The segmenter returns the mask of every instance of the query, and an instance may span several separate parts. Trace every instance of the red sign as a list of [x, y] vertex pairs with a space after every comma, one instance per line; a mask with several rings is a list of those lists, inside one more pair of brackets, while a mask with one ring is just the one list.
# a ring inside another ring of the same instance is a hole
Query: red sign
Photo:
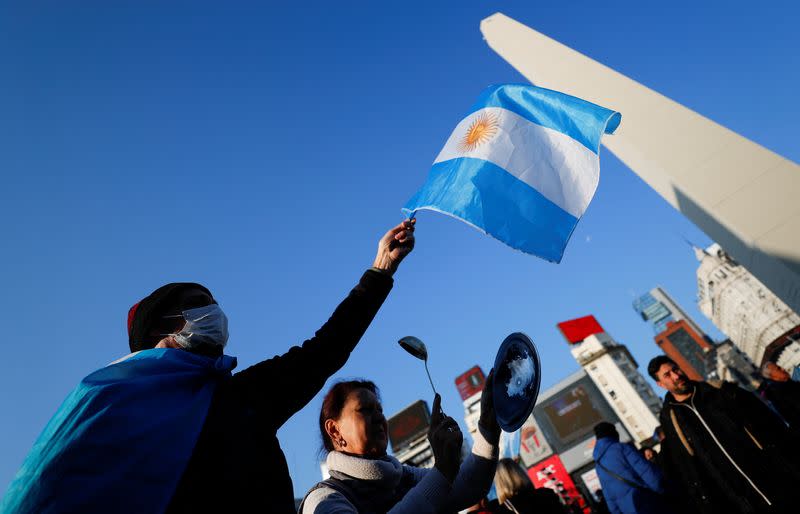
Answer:
[[562, 500], [567, 505], [577, 504], [582, 509], [588, 513], [588, 505], [578, 490], [558, 455], [554, 455], [549, 458], [528, 469], [528, 474], [536, 488], [545, 487], [553, 490]]
[[580, 343], [589, 336], [605, 331], [593, 316], [589, 315], [584, 317], [574, 319], [557, 324], [557, 326], [569, 343], [572, 344]]
[[462, 400], [463, 401], [477, 393], [482, 391], [485, 381], [485, 377], [480, 367], [476, 365], [474, 366], [464, 373], [456, 378], [455, 382]]

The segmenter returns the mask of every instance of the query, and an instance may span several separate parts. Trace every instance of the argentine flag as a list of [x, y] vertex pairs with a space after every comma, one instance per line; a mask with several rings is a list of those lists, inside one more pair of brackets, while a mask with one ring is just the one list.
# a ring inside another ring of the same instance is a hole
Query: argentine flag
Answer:
[[594, 195], [599, 179], [599, 148], [602, 135], [613, 133], [622, 120], [619, 113], [563, 93], [527, 85], [492, 85], [483, 92], [468, 114], [455, 128], [432, 166], [427, 181], [401, 210], [411, 218], [417, 210], [433, 210], [456, 217], [516, 249], [555, 262], [560, 262], [567, 242]]

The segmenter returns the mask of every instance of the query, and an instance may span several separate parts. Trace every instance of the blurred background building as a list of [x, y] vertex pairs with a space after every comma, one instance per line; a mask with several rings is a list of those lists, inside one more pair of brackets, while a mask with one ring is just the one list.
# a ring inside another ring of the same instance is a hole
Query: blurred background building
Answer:
[[705, 338], [709, 338], [695, 321], [680, 307], [664, 289], [659, 286], [651, 290], [647, 293], [636, 299], [633, 303], [634, 310], [639, 313], [643, 320], [651, 324], [655, 334], [660, 334], [666, 330], [668, 323], [673, 322], [684, 321], [697, 334]]
[[716, 243], [705, 249], [695, 248], [695, 254], [700, 264], [697, 270], [698, 305], [701, 310], [757, 367], [767, 361], [774, 361], [791, 373], [800, 362], [800, 317], [745, 268], [733, 259]]
[[458, 391], [463, 403], [465, 413], [464, 417], [470, 436], [474, 437], [480, 415], [480, 401], [481, 395], [485, 382], [485, 376], [481, 368], [476, 365], [457, 377], [455, 381]]
[[658, 417], [661, 407], [661, 401], [644, 378], [638, 371], [638, 365], [626, 346], [618, 343], [607, 333], [592, 315], [559, 323], [557, 325], [570, 346], [571, 353], [587, 373], [632, 437], [637, 446], [650, 439], [655, 429], [659, 424]]
[[393, 455], [402, 463], [417, 467], [429, 468], [433, 467], [434, 461], [433, 452], [427, 437], [430, 424], [430, 410], [426, 402], [422, 400], [418, 400], [388, 419], [389, 437]]
[[714, 350], [714, 345], [697, 333], [686, 320], [670, 321], [662, 332], [655, 336], [656, 343], [666, 355], [673, 359], [692, 380], [701, 381], [705, 380], [713, 368], [708, 355]]
[[729, 381], [754, 391], [760, 383], [757, 369], [750, 359], [729, 340], [716, 344], [663, 288], [657, 287], [633, 301], [633, 308], [644, 320], [652, 325], [655, 335], [654, 340], [664, 353], [678, 363], [691, 379], [701, 381]]

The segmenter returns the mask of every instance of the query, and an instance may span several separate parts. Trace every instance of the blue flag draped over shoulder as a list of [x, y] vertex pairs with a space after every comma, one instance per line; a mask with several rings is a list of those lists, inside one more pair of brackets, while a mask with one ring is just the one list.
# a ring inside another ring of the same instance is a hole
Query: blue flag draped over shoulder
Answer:
[[0, 513], [80, 512], [85, 513], [137, 513], [164, 512], [186, 467], [205, 420], [216, 385], [236, 366], [236, 358], [226, 356], [213, 359], [176, 349], [152, 349], [135, 353], [90, 374], [72, 391], [45, 427], [8, 489], [0, 507]]
[[527, 85], [510, 84], [491, 86], [483, 92], [466, 117], [458, 124], [433, 164], [426, 182], [401, 210], [409, 216], [422, 209], [432, 210], [456, 217], [516, 249], [559, 263], [568, 240], [592, 198], [599, 182], [599, 148], [602, 135], [613, 133], [622, 120], [619, 113], [566, 94]]

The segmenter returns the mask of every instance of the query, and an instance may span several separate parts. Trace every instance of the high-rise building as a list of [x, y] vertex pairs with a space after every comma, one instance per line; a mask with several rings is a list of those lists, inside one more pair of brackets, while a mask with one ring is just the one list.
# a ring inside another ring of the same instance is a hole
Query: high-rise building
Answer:
[[670, 321], [661, 333], [656, 335], [655, 340], [663, 352], [679, 365], [689, 378], [698, 381], [704, 381], [711, 370], [707, 368], [708, 355], [715, 347], [700, 335], [687, 320], [682, 319], [678, 321]]
[[659, 424], [658, 415], [661, 408], [661, 401], [638, 371], [638, 365], [626, 346], [618, 343], [604, 330], [593, 316], [586, 316], [557, 324], [569, 344], [571, 352], [604, 396], [637, 445], [651, 438], [654, 431]]
[[480, 403], [481, 395], [485, 382], [485, 376], [480, 367], [476, 365], [457, 377], [455, 380], [456, 385], [462, 400], [465, 412], [465, 420], [470, 436], [474, 437], [477, 430], [477, 426], [480, 415]]
[[[800, 352], [794, 352], [792, 343], [800, 337], [800, 317], [747, 270], [732, 258], [716, 243], [704, 250], [695, 247], [695, 253], [700, 264], [697, 270], [698, 294], [698, 304], [701, 311], [740, 349], [758, 366], [767, 361], [781, 360], [789, 371], [800, 363]], [[788, 351], [786, 358], [782, 355], [784, 351]]]
[[671, 297], [666, 292], [663, 288], [657, 287], [634, 301], [633, 306], [645, 321], [651, 323], [656, 333], [655, 340], [664, 353], [677, 362], [692, 380], [723, 381], [733, 382], [747, 389], [755, 390], [760, 383], [755, 366], [750, 359], [728, 340], [718, 344], [713, 342]]
[[762, 381], [757, 369], [750, 359], [728, 339], [714, 346], [713, 350], [706, 355], [706, 381], [720, 381], [733, 382], [741, 387], [755, 392]]
[[633, 305], [634, 309], [643, 319], [651, 324], [655, 334], [659, 334], [665, 331], [669, 322], [685, 321], [692, 329], [697, 334], [705, 338], [707, 337], [702, 329], [695, 322], [668, 294], [662, 287], [657, 287], [633, 301]]
[[402, 463], [417, 467], [431, 468], [434, 463], [434, 456], [427, 436], [430, 425], [430, 411], [426, 401], [418, 400], [388, 419], [389, 438], [394, 456]]

